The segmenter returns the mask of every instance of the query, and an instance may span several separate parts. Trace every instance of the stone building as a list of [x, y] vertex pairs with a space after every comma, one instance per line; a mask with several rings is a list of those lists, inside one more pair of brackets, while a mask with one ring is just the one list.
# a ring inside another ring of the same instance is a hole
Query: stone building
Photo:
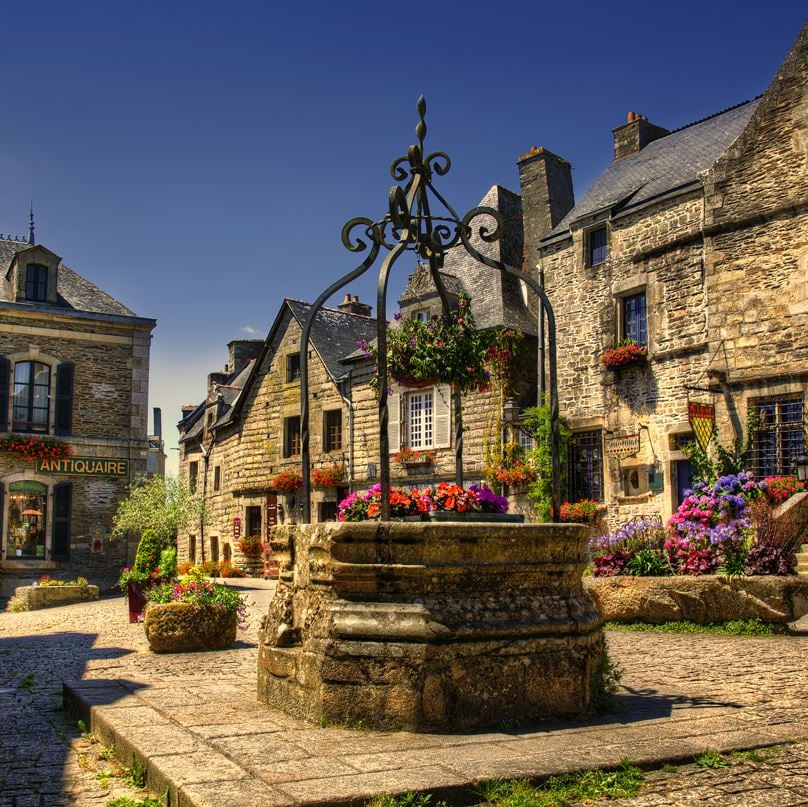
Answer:
[[[180, 472], [209, 503], [209, 521], [179, 536], [178, 553], [182, 560], [233, 559], [239, 563], [238, 536], [263, 534], [272, 523], [298, 519], [296, 497], [273, 488], [272, 480], [283, 469], [300, 470], [299, 339], [309, 304], [286, 299], [265, 341], [231, 341], [229, 362], [223, 372], [209, 375], [206, 402], [187, 408], [180, 423]], [[375, 339], [377, 325], [369, 307], [348, 295], [338, 308], [322, 310], [312, 331], [309, 361], [311, 454], [313, 467], [344, 465], [345, 473], [342, 485], [312, 491], [312, 520], [334, 520], [337, 503], [351, 490], [364, 490], [379, 480], [378, 411], [376, 393], [370, 383], [374, 369], [356, 343]], [[434, 461], [421, 466], [391, 462], [392, 485], [417, 486], [455, 478], [454, 430], [451, 391], [447, 385], [413, 389], [395, 384], [388, 402], [390, 416], [389, 439], [392, 454], [404, 447], [434, 452]], [[450, 299], [469, 295], [476, 323], [480, 329], [506, 326], [527, 335], [527, 354], [535, 355], [536, 323], [520, 283], [476, 263], [458, 248], [448, 254], [442, 274]], [[484, 478], [485, 446], [502, 405], [496, 390], [470, 392], [463, 400], [465, 482], [479, 482]], [[520, 264], [522, 248], [522, 220], [519, 196], [499, 185], [492, 187], [480, 204], [498, 209], [506, 220], [505, 237], [492, 245], [477, 241], [477, 247], [496, 258]], [[402, 317], [425, 318], [440, 313], [441, 303], [426, 268], [416, 266], [398, 303]], [[535, 393], [535, 362], [527, 362], [517, 384], [526, 401]]]
[[[2, 593], [7, 595], [14, 587], [44, 575], [66, 579], [80, 575], [108, 589], [127, 560], [127, 540], [110, 538], [112, 518], [133, 477], [146, 472], [149, 356], [151, 333], [156, 320], [141, 318], [62, 263], [60, 257], [33, 240], [33, 230], [29, 242], [0, 238], [0, 434], [0, 507], [2, 547], [0, 558]], [[15, 443], [53, 441], [70, 446], [69, 458], [28, 458], [10, 445], [12, 433], [22, 437]]]
[[[792, 459], [804, 450], [805, 399], [808, 380], [808, 189], [806, 182], [808, 130], [806, 67], [808, 29], [804, 29], [764, 95], [671, 132], [633, 113], [614, 132], [614, 160], [577, 204], [573, 205], [568, 163], [541, 148], [520, 157], [527, 263], [542, 272], [558, 318], [561, 409], [573, 429], [569, 498], [594, 498], [607, 504], [612, 524], [639, 514], [672, 512], [690, 483], [691, 469], [680, 447], [693, 436], [688, 416], [688, 402], [714, 404], [718, 438], [726, 446], [744, 431], [749, 415], [756, 416], [750, 462], [759, 476], [791, 471]], [[626, 338], [648, 348], [647, 363], [609, 371], [601, 361], [604, 352]]]

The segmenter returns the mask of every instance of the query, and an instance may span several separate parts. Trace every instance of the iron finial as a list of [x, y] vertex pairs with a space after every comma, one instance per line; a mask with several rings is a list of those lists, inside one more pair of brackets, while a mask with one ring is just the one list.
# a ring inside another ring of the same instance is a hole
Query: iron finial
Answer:
[[35, 230], [34, 219], [33, 204], [31, 199], [30, 207], [29, 222], [29, 232], [28, 243], [31, 245], [35, 244]]
[[418, 100], [417, 105], [417, 109], [420, 119], [416, 127], [416, 134], [420, 142], [422, 154], [423, 152], [423, 144], [427, 131], [427, 127], [425, 122], [426, 104], [425, 96], [421, 95]]

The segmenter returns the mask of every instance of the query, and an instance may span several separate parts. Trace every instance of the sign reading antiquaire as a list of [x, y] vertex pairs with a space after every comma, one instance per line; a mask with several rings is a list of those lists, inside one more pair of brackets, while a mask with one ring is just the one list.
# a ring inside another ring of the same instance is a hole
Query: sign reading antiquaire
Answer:
[[83, 457], [71, 456], [66, 458], [52, 459], [48, 458], [36, 459], [36, 472], [73, 476], [116, 477], [129, 477], [129, 459], [124, 459], [93, 457]]

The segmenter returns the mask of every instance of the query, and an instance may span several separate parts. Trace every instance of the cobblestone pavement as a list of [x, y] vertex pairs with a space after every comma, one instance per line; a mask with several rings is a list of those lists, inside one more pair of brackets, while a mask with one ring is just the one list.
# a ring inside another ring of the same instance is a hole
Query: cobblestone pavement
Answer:
[[[21, 614], [0, 614], [0, 807], [68, 804], [101, 805], [122, 792], [133, 793], [119, 778], [97, 775], [108, 768], [97, 747], [81, 737], [61, 711], [61, 681], [83, 679], [101, 694], [123, 684], [131, 700], [107, 711], [123, 724], [133, 744], [150, 740], [131, 715], [156, 714], [162, 754], [184, 755], [189, 768], [182, 794], [196, 804], [218, 806], [300, 802], [325, 792], [332, 796], [413, 788], [458, 788], [475, 780], [505, 776], [523, 776], [617, 764], [624, 756], [646, 764], [665, 759], [685, 759], [710, 748], [731, 749], [808, 739], [808, 637], [755, 638], [633, 633], [609, 633], [610, 654], [623, 670], [625, 712], [596, 721], [472, 735], [388, 735], [311, 727], [255, 703], [256, 632], [271, 591], [252, 592], [251, 625], [234, 649], [216, 653], [155, 656], [148, 650], [141, 626], [128, 624], [123, 597]], [[629, 805], [686, 804], [703, 801], [714, 804], [808, 805], [808, 743], [799, 741], [765, 762], [736, 758], [733, 767], [705, 770], [687, 764], [670, 773], [655, 772], [639, 797], [616, 803]], [[199, 771], [212, 750], [222, 782], [207, 782]]]

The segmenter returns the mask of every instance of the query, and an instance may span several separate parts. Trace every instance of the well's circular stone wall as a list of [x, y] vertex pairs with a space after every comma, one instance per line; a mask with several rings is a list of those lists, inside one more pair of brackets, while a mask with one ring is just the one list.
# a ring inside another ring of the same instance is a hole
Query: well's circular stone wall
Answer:
[[271, 544], [280, 564], [279, 585], [260, 634], [258, 699], [316, 722], [361, 723], [372, 728], [421, 730], [471, 728], [564, 715], [581, 715], [589, 709], [591, 681], [602, 649], [601, 617], [583, 588], [582, 574], [588, 560], [586, 528], [578, 525], [411, 523], [360, 522], [273, 527]]

